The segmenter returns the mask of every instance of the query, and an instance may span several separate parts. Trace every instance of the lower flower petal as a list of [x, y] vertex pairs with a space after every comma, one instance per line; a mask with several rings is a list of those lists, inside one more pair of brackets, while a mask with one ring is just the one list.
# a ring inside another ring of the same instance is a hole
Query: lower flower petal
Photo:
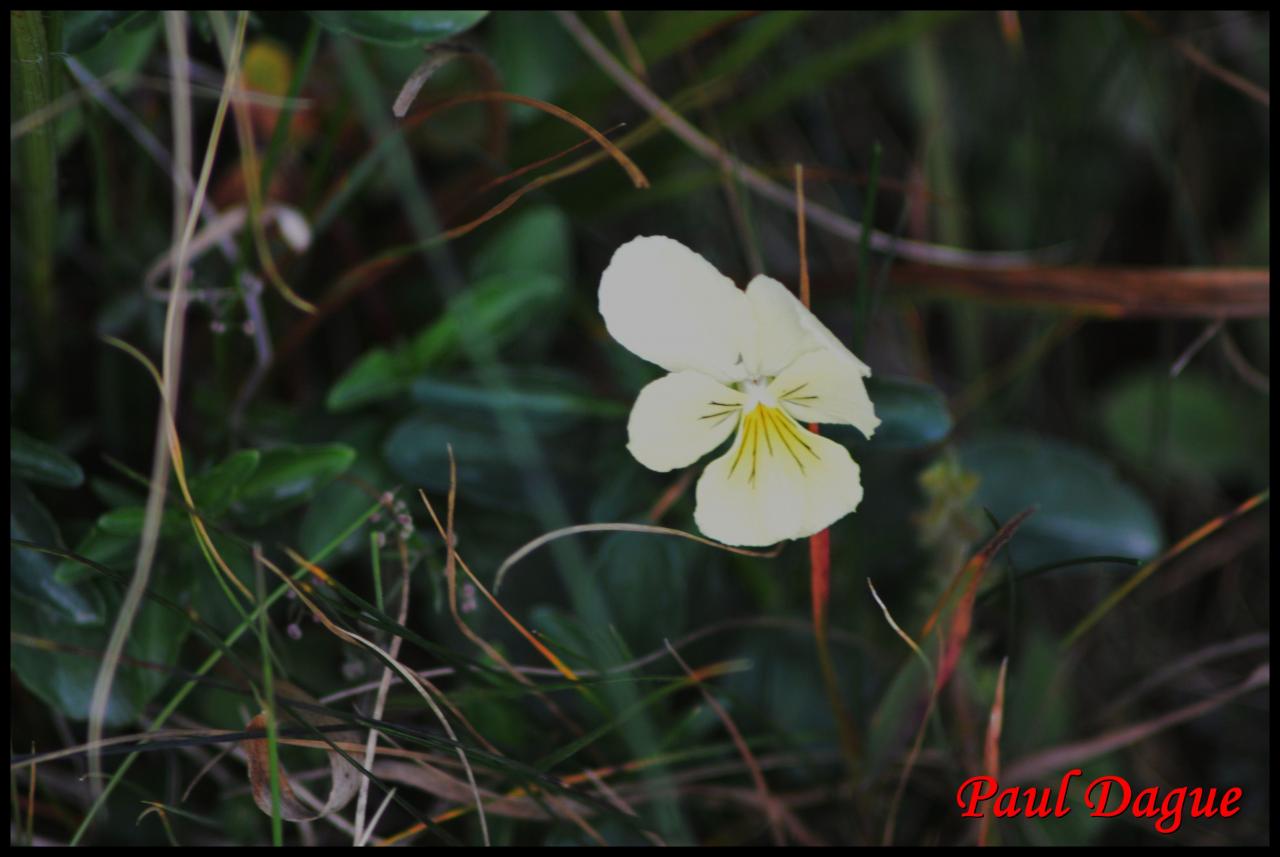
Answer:
[[823, 349], [805, 354], [794, 361], [769, 384], [769, 391], [777, 400], [780, 406], [800, 422], [841, 423], [854, 425], [869, 439], [880, 423], [867, 392], [864, 379], [871, 371], [845, 350]]
[[859, 468], [842, 445], [807, 431], [781, 409], [760, 405], [743, 417], [740, 433], [728, 452], [709, 464], [697, 483], [695, 521], [704, 535], [730, 545], [757, 547], [813, 535], [856, 509], [862, 497]]
[[641, 390], [631, 412], [628, 425], [628, 449], [641, 464], [656, 471], [667, 471], [692, 464], [727, 439], [739, 422], [744, 395], [696, 371], [674, 372], [654, 381]]

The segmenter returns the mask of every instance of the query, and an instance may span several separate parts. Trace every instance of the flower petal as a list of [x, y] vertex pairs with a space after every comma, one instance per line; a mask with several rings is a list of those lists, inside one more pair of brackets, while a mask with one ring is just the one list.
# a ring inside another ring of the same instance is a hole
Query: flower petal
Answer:
[[725, 386], [700, 373], [691, 371], [673, 373], [652, 382], [642, 389], [632, 409], [628, 424], [628, 449], [641, 464], [656, 471], [667, 471], [691, 464], [723, 442], [739, 424], [743, 394]]
[[747, 286], [746, 295], [753, 312], [755, 323], [755, 338], [752, 344], [750, 367], [756, 376], [775, 376], [800, 355], [823, 346], [807, 329], [802, 320], [802, 313], [813, 317], [794, 294], [778, 281], [763, 275], [757, 275]]
[[864, 378], [870, 375], [870, 370], [842, 346], [839, 351], [832, 349], [812, 351], [798, 358], [770, 383], [768, 390], [785, 410], [802, 423], [842, 423], [854, 425], [869, 439], [880, 423], [866, 389]]
[[695, 521], [704, 535], [730, 545], [761, 546], [815, 534], [856, 509], [862, 497], [858, 466], [843, 446], [806, 430], [780, 409], [760, 405], [744, 417], [738, 436], [728, 453], [709, 464], [697, 483]]
[[728, 383], [742, 379], [749, 373], [743, 368], [743, 345], [754, 338], [751, 311], [744, 294], [700, 255], [674, 240], [659, 236], [636, 238], [618, 248], [602, 277], [599, 295], [599, 307], [609, 333], [622, 345], [644, 359], [673, 372], [696, 370]]
[[757, 351], [759, 356], [761, 374], [773, 376], [778, 374], [799, 356], [814, 350], [832, 350], [845, 355], [864, 370], [863, 375], [870, 375], [870, 369], [848, 350], [838, 338], [783, 284], [769, 277], [758, 275], [747, 286], [746, 295], [755, 315], [758, 329]]

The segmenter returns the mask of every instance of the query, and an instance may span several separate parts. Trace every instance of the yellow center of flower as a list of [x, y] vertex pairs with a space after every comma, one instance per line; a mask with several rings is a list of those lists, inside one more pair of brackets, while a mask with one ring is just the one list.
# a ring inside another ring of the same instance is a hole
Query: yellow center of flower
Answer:
[[742, 473], [748, 485], [754, 487], [759, 468], [766, 463], [793, 464], [803, 475], [807, 464], [820, 459], [805, 435], [809, 434], [783, 409], [758, 401], [742, 418], [736, 450], [728, 475], [730, 480], [735, 479], [735, 474]]

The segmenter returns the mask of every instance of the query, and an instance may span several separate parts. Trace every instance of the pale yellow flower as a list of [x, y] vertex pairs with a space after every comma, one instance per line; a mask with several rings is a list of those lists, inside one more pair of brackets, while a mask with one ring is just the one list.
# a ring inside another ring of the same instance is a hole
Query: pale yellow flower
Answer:
[[628, 449], [642, 465], [661, 472], [690, 465], [734, 435], [730, 449], [707, 466], [697, 483], [695, 521], [704, 535], [730, 545], [759, 546], [810, 536], [855, 510], [862, 497], [859, 468], [842, 445], [807, 430], [805, 423], [849, 423], [869, 438], [879, 424], [864, 384], [871, 372], [784, 285], [764, 275], [754, 277], [743, 292], [699, 255], [671, 238], [639, 237], [619, 247], [602, 277], [598, 304], [608, 330], [622, 346], [671, 373], [645, 386], [630, 413]]

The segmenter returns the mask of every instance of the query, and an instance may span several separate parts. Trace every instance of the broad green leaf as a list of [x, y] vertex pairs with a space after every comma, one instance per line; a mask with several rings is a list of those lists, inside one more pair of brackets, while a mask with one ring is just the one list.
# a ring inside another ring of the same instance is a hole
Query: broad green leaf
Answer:
[[531, 328], [549, 329], [548, 317], [565, 296], [564, 280], [544, 273], [492, 275], [474, 284], [450, 303], [441, 317], [421, 331], [411, 342], [392, 351], [377, 349], [366, 354], [333, 385], [325, 402], [331, 411], [343, 411], [388, 398], [405, 390], [414, 378], [457, 354], [465, 334], [482, 337], [494, 347], [501, 347]]
[[916, 448], [940, 442], [950, 433], [953, 423], [944, 397], [937, 389], [927, 384], [906, 378], [885, 378], [872, 376], [867, 382], [867, 389], [881, 423], [871, 439], [872, 445], [901, 448]]
[[442, 318], [422, 332], [408, 347], [410, 363], [416, 372], [424, 370], [459, 351], [464, 335], [484, 337], [495, 347], [499, 347], [526, 330], [546, 325], [546, 313], [564, 297], [565, 285], [563, 279], [542, 273], [504, 273], [494, 275], [472, 285], [450, 302]]
[[[53, 708], [73, 720], [86, 720], [100, 659], [81, 653], [52, 651], [13, 640], [10, 647], [11, 668], [25, 686]], [[11, 602], [11, 630], [26, 636], [98, 653], [105, 649], [110, 628], [103, 622], [96, 626], [74, 625], [49, 603], [30, 603], [15, 598]], [[175, 664], [190, 625], [167, 609], [146, 600], [139, 609], [125, 648], [125, 656], [164, 666]], [[121, 664], [114, 680], [105, 722], [117, 728], [137, 720], [144, 707], [169, 680], [166, 672]], [[107, 592], [106, 602], [111, 613], [119, 609], [120, 591], [105, 589], [106, 584], [95, 581], [84, 589]], [[154, 585], [170, 598], [182, 597], [175, 583], [165, 584], [162, 571]]]
[[350, 447], [339, 444], [305, 446], [282, 446], [262, 453], [259, 465], [251, 477], [242, 484], [232, 507], [251, 523], [261, 523], [305, 502], [316, 494], [320, 489], [349, 468], [355, 458], [355, 452]]
[[[122, 570], [127, 570], [137, 552], [138, 539], [136, 534], [128, 535], [112, 534], [95, 525], [89, 532], [75, 547], [74, 553], [105, 566]], [[54, 571], [55, 578], [61, 583], [68, 584], [95, 578], [95, 572], [81, 563], [71, 560], [59, 560]]]
[[[560, 93], [581, 77], [579, 71], [587, 59], [576, 47], [571, 37], [552, 15], [543, 11], [504, 10], [501, 14], [493, 16], [488, 25], [487, 41], [495, 65], [500, 73], [505, 91], [557, 103]], [[509, 108], [513, 123], [523, 124], [545, 116], [543, 112], [529, 106], [512, 104]]]
[[398, 423], [385, 442], [383, 454], [393, 473], [415, 486], [436, 494], [449, 490], [449, 469], [448, 446], [452, 446], [457, 465], [459, 494], [466, 500], [513, 510], [519, 509], [525, 504], [520, 469], [509, 460], [503, 440], [493, 420], [470, 415], [450, 414], [447, 420], [431, 415], [412, 416]]
[[413, 375], [412, 367], [405, 358], [406, 352], [402, 349], [392, 352], [382, 348], [374, 348], [363, 355], [331, 388], [326, 399], [326, 406], [330, 411], [339, 412], [353, 409], [369, 403], [390, 398], [405, 389]]
[[[303, 555], [313, 556], [326, 546], [335, 536], [344, 531], [377, 500], [377, 493], [391, 486], [392, 481], [381, 462], [380, 447], [386, 425], [380, 420], [365, 420], [349, 426], [335, 438], [355, 450], [357, 457], [349, 472], [352, 479], [338, 480], [323, 488], [309, 505], [300, 525], [298, 542]], [[368, 558], [368, 531], [362, 528], [353, 533], [332, 552], [330, 561], [355, 555]], [[409, 491], [406, 498], [414, 507], [422, 508], [415, 492]], [[387, 513], [380, 510], [385, 520]]]
[[66, 488], [76, 488], [84, 481], [84, 473], [78, 464], [55, 448], [31, 437], [11, 427], [11, 476], [38, 483]]
[[212, 517], [217, 517], [224, 513], [234, 500], [237, 492], [258, 468], [262, 456], [258, 450], [249, 449], [235, 452], [204, 473], [191, 479], [190, 487], [196, 507], [202, 514]]
[[470, 269], [472, 281], [476, 281], [497, 275], [519, 272], [540, 273], [559, 278], [564, 283], [572, 278], [572, 247], [568, 220], [558, 208], [543, 205], [527, 209], [504, 223], [474, 256]]
[[[1232, 386], [1195, 373], [1186, 373], [1173, 380], [1164, 372], [1154, 371], [1130, 375], [1111, 388], [1102, 399], [1102, 421], [1109, 443], [1135, 465], [1159, 463], [1190, 479], [1227, 478], [1243, 474], [1265, 474], [1269, 468], [1269, 444], [1266, 431], [1265, 404]], [[1166, 434], [1162, 438], [1153, 429]]]
[[[21, 612], [38, 606], [67, 626], [100, 625], [105, 621], [105, 612], [101, 598], [91, 590], [60, 583], [54, 576], [55, 559], [50, 555], [19, 547], [11, 547], [10, 589], [11, 611]], [[65, 548], [55, 521], [24, 484], [11, 478], [11, 538], [27, 541], [37, 545]]]
[[[145, 506], [130, 506], [112, 510], [100, 516], [95, 527], [107, 535], [135, 539], [140, 536], [144, 527], [146, 512]], [[165, 510], [162, 515], [160, 537], [165, 538], [176, 538], [189, 531], [188, 517], [182, 510], [170, 508]]]
[[869, 442], [861, 432], [852, 426], [835, 424], [822, 425], [821, 433], [849, 446], [868, 445], [888, 449], [914, 449], [939, 443], [948, 436], [954, 424], [944, 397], [937, 389], [927, 384], [906, 378], [887, 378], [874, 376], [867, 380], [867, 389], [881, 422]]
[[311, 11], [307, 13], [328, 30], [347, 34], [365, 40], [394, 45], [417, 44], [425, 45], [460, 34], [479, 23], [488, 13], [484, 11], [465, 10], [461, 11]]
[[1156, 515], [1147, 500], [1117, 474], [1113, 466], [1090, 450], [1031, 434], [1007, 433], [971, 440], [958, 447], [962, 465], [980, 476], [976, 500], [1002, 522], [1035, 503], [1040, 508], [1021, 528], [1007, 550], [1020, 566], [1038, 565], [1084, 555], [1117, 555], [1144, 559], [1152, 556], [1161, 548], [1162, 536]]

